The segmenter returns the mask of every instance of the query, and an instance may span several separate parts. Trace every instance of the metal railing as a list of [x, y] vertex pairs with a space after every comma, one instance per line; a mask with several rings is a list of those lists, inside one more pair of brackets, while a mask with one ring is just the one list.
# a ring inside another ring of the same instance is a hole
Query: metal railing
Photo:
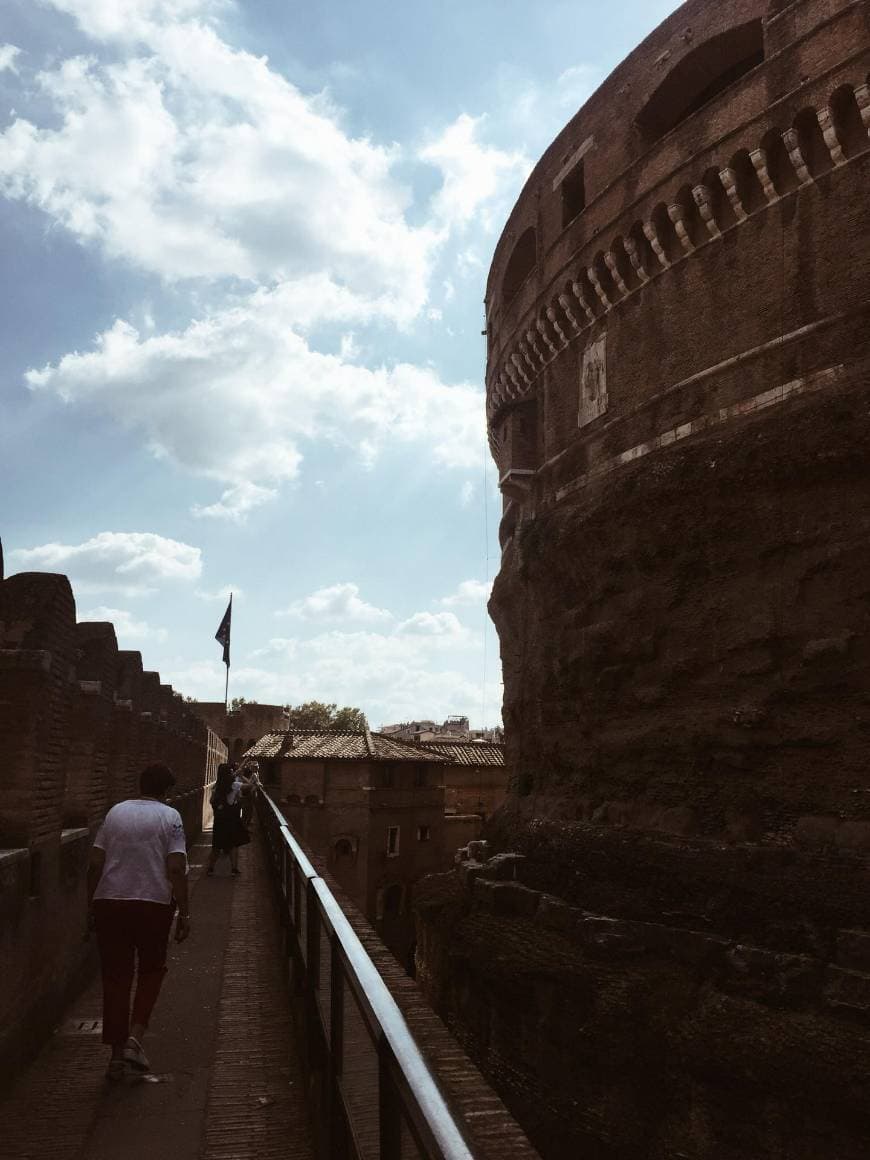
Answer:
[[472, 1160], [472, 1155], [392, 995], [332, 893], [293, 836], [277, 806], [261, 787], [256, 798], [285, 932], [284, 951], [310, 1078], [309, 1095], [319, 1154], [332, 1160]]

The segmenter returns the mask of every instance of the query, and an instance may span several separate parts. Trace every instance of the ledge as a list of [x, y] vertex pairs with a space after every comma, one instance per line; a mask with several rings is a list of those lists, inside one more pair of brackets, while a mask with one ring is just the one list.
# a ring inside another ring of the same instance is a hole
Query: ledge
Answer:
[[25, 862], [29, 859], [29, 850], [26, 848], [12, 848], [4, 849], [0, 848], [0, 869], [10, 866], [16, 863]]
[[90, 833], [89, 829], [85, 827], [78, 827], [61, 830], [60, 839], [61, 845], [67, 845], [88, 838]]

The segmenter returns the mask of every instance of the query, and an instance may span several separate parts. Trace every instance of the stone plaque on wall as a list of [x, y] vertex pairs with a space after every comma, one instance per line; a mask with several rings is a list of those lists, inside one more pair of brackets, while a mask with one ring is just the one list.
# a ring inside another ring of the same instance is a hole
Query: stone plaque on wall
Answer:
[[580, 372], [580, 388], [578, 418], [578, 426], [583, 427], [607, 411], [608, 405], [606, 366], [606, 333], [597, 340], [588, 346], [583, 353]]

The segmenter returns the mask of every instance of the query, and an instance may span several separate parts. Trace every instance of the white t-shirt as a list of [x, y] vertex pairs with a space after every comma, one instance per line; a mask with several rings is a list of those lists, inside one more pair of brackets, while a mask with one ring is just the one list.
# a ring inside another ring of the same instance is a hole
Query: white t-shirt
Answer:
[[166, 860], [170, 853], [187, 853], [182, 819], [178, 811], [164, 803], [153, 800], [132, 799], [121, 802], [110, 809], [97, 834], [94, 845], [105, 852], [104, 868], [93, 898], [151, 901], [168, 905], [171, 900], [171, 886], [168, 878]]

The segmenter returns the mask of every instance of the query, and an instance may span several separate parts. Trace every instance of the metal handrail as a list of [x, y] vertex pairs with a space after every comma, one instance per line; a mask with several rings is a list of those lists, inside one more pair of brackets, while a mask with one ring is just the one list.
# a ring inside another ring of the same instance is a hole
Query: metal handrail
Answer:
[[[415, 1154], [430, 1160], [472, 1160], [473, 1156], [393, 996], [334, 895], [298, 843], [273, 800], [260, 785], [257, 793], [288, 935], [286, 951], [293, 958], [296, 987], [306, 1001], [307, 1023], [313, 1025], [317, 1045], [308, 1044], [314, 1065], [319, 1063], [324, 1083], [323, 1100], [327, 1110], [340, 1109], [346, 1128], [343, 1149], [333, 1138], [326, 1141], [328, 1155], [356, 1157], [364, 1152], [357, 1144], [352, 1110], [344, 1096], [342, 1077], [342, 1049], [344, 1025], [344, 982], [349, 987], [378, 1060], [378, 1127], [380, 1160], [402, 1160], [402, 1120], [413, 1135]], [[321, 989], [321, 931], [329, 937], [329, 986], [327, 995]]]

